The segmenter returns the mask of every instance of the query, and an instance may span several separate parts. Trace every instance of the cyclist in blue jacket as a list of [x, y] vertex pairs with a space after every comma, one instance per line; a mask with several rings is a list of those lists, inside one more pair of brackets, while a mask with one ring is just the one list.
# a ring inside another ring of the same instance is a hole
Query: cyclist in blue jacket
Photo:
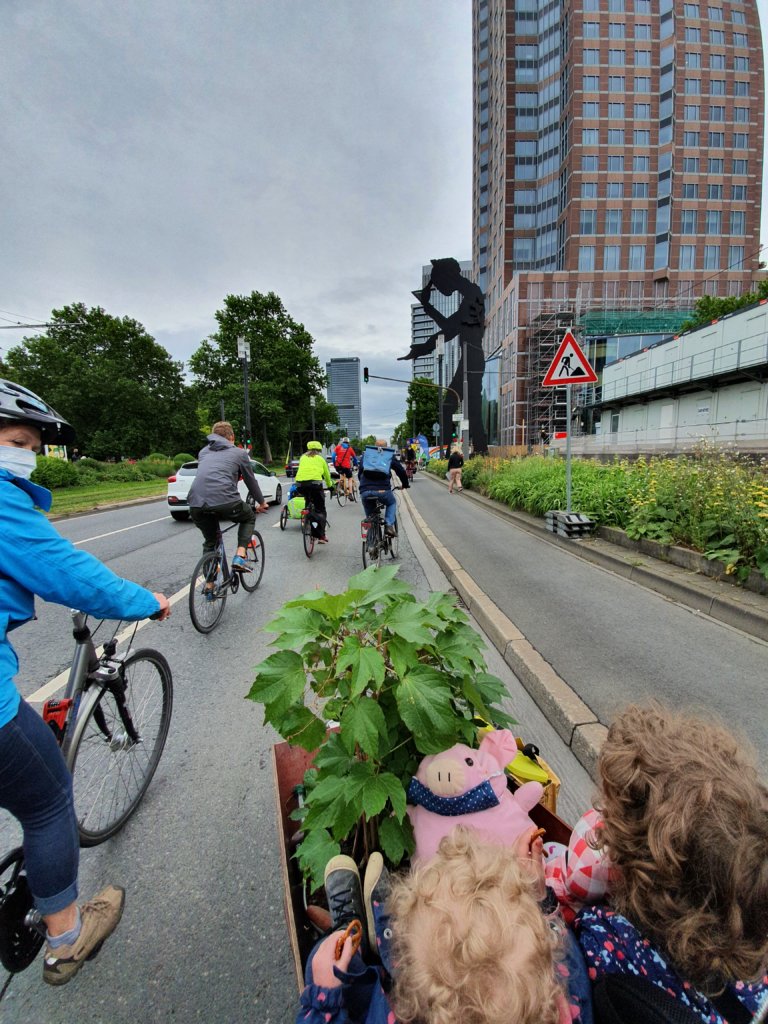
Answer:
[[71, 445], [75, 438], [74, 429], [32, 391], [0, 378], [0, 686], [0, 806], [16, 817], [22, 826], [27, 878], [36, 907], [45, 921], [47, 932], [43, 977], [48, 984], [61, 985], [69, 981], [119, 924], [125, 895], [121, 887], [109, 886], [78, 909], [79, 838], [73, 800], [71, 778], [51, 729], [20, 695], [13, 681], [20, 665], [7, 634], [34, 618], [34, 595], [105, 618], [137, 620], [152, 616], [163, 619], [171, 612], [167, 599], [116, 575], [92, 555], [77, 549], [61, 535], [38, 509], [50, 510], [52, 493], [30, 481], [42, 443]]
[[408, 489], [410, 485], [405, 469], [395, 456], [394, 450], [389, 448], [385, 439], [378, 438], [373, 446], [367, 446], [359, 462], [359, 491], [366, 517], [374, 514], [377, 500], [385, 504], [385, 533], [389, 536], [394, 536], [397, 506], [395, 496], [392, 491], [391, 475], [394, 471], [400, 480], [403, 489]]

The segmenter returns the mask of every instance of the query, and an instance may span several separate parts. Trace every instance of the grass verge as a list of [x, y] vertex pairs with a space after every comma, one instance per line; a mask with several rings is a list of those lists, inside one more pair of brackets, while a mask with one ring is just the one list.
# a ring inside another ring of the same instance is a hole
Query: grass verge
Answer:
[[53, 503], [50, 514], [54, 516], [65, 515], [91, 510], [99, 506], [117, 503], [145, 497], [163, 496], [166, 492], [167, 484], [166, 479], [132, 482], [106, 482], [102, 484], [73, 487], [57, 488], [53, 490]]

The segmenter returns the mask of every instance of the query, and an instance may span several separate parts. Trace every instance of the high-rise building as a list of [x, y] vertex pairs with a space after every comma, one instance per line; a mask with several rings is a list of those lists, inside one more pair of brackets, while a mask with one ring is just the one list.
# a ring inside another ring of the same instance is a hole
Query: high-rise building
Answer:
[[[764, 125], [763, 55], [756, 0], [473, 0], [474, 133], [473, 234], [474, 278], [486, 293], [486, 355], [498, 355], [500, 404], [497, 443], [518, 444], [565, 425], [563, 390], [539, 387], [566, 327], [574, 327], [595, 368], [675, 332], [700, 296], [742, 294], [763, 276], [758, 265]], [[600, 430], [600, 387], [581, 393], [577, 425], [586, 430]]]
[[351, 437], [362, 437], [361, 389], [360, 376], [360, 361], [358, 357], [342, 357], [329, 360], [326, 364], [326, 372], [328, 377], [327, 400], [337, 407], [339, 434]]

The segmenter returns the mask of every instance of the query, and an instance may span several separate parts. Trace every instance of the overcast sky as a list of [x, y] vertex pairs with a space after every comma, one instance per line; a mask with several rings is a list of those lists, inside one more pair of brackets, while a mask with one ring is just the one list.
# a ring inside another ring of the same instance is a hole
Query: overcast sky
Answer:
[[[274, 291], [314, 336], [321, 364], [335, 355], [358, 355], [374, 374], [408, 378], [411, 364], [394, 361], [409, 349], [411, 289], [420, 286], [421, 265], [438, 256], [471, 256], [471, 0], [100, 0], [0, 0], [0, 94], [3, 98], [2, 225], [0, 261], [0, 321], [44, 322], [53, 308], [79, 301], [137, 319], [176, 358], [185, 360], [216, 326], [214, 314], [227, 294]], [[372, 382], [362, 386], [364, 431], [387, 432], [405, 417], [405, 385]], [[22, 334], [2, 330], [0, 346], [7, 350]], [[768, 0], [758, 0], [764, 26]]]

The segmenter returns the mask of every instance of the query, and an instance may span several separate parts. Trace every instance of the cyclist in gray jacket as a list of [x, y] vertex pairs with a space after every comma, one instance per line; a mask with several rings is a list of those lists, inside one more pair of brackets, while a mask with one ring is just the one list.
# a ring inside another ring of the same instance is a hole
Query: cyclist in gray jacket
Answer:
[[[239, 524], [237, 553], [232, 562], [233, 570], [247, 571], [246, 550], [255, 526], [255, 511], [265, 512], [268, 508], [252, 469], [248, 452], [234, 445], [234, 432], [230, 423], [223, 421], [214, 424], [206, 446], [199, 452], [197, 472], [188, 495], [191, 519], [203, 534], [203, 552], [215, 550], [220, 517]], [[256, 505], [255, 510], [239, 496], [238, 483], [241, 476]]]

